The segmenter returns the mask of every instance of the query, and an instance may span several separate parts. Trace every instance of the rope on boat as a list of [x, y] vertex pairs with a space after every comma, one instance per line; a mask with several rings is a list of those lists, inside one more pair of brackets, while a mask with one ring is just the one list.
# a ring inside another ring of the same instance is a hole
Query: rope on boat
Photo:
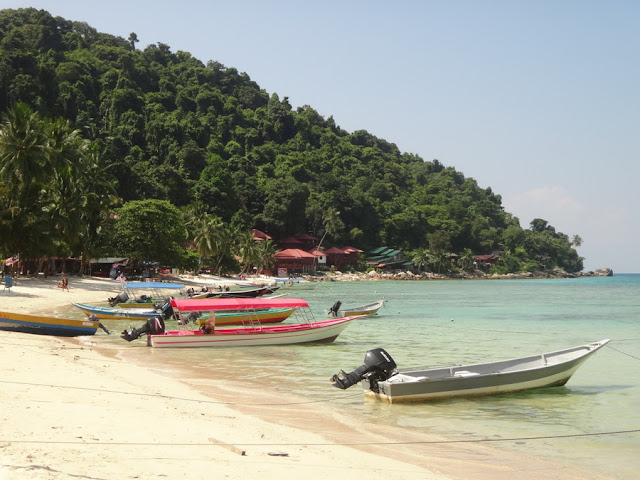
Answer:
[[609, 348], [617, 352], [627, 356], [636, 360], [640, 360], [640, 358], [638, 357], [627, 353], [612, 347], [609, 345], [605, 345]]

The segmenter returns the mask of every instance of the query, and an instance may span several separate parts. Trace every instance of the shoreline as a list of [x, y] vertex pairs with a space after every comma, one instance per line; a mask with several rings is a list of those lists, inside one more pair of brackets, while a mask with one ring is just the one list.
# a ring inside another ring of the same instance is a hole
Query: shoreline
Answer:
[[[491, 479], [602, 479], [607, 477], [481, 444], [447, 443], [446, 439], [409, 432], [399, 427], [382, 427], [368, 424], [328, 405], [310, 403], [289, 393], [264, 391], [251, 384], [227, 379], [211, 379], [197, 372], [185, 379], [166, 371], [166, 366], [156, 363], [150, 368], [142, 362], [123, 361], [114, 350], [100, 345], [100, 335], [71, 339], [0, 331], [0, 359], [4, 365], [1, 383], [0, 479], [58, 479], [85, 476], [89, 478], [214, 478], [245, 479], [258, 473], [266, 480], [300, 477], [320, 480], [329, 475], [339, 479], [420, 479], [424, 480]], [[20, 279], [11, 293], [2, 292], [2, 310], [29, 313], [62, 310], [72, 302], [96, 303], [121, 290], [121, 285], [112, 280], [70, 277], [70, 293], [57, 288], [57, 279]], [[154, 357], [153, 348], [141, 353], [147, 360]]]

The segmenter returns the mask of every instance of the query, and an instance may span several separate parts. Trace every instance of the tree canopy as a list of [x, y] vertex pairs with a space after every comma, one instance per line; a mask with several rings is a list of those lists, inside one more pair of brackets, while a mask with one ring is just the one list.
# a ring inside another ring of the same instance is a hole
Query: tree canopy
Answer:
[[[508, 250], [518, 268], [559, 267], [572, 271], [582, 270], [582, 259], [573, 248], [580, 244], [538, 219], [525, 231], [514, 216], [504, 211], [500, 196], [438, 160], [425, 161], [417, 155], [401, 152], [396, 145], [362, 130], [347, 132], [308, 105], [294, 109], [286, 98], [264, 91], [246, 74], [212, 60], [204, 62], [160, 42], [137, 50], [138, 36], [132, 32], [127, 39], [100, 32], [83, 22], [67, 20], [33, 8], [0, 10], [0, 111], [8, 112], [2, 125], [0, 221], [4, 224], [0, 249], [8, 254], [17, 250], [38, 256], [63, 244], [72, 252], [100, 248], [86, 228], [96, 230], [118, 200], [126, 217], [141, 200], [161, 202], [151, 205], [174, 218], [177, 210], [198, 204], [202, 212], [233, 228], [258, 228], [276, 238], [296, 233], [311, 233], [335, 244], [355, 244], [363, 250], [386, 244], [410, 252], [422, 250], [485, 253]], [[56, 233], [57, 243], [39, 246], [40, 236], [26, 236], [25, 231]], [[202, 228], [197, 232], [199, 249], [216, 254], [215, 242], [209, 245]], [[175, 242], [183, 235], [171, 232]], [[90, 209], [77, 212], [86, 203]], [[165, 245], [173, 256], [173, 246]]]

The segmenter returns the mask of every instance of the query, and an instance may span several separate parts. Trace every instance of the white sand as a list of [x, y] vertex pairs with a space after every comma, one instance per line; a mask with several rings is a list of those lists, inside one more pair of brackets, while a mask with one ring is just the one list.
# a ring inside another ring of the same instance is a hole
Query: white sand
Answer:
[[[287, 406], [281, 395], [263, 392], [249, 384], [239, 385], [225, 382], [202, 389], [202, 379], [177, 379], [109, 357], [100, 348], [100, 336], [69, 339], [0, 331], [0, 480], [11, 479], [299, 479], [312, 480], [477, 479], [506, 480], [517, 479], [601, 479], [606, 477], [507, 452], [486, 444], [444, 443], [441, 438], [415, 434], [402, 429], [367, 426], [343, 414], [309, 404]], [[71, 277], [69, 293], [55, 287], [59, 279], [20, 279], [10, 292], [0, 290], [0, 311], [20, 313], [43, 313], [66, 307], [72, 302], [101, 303], [122, 289], [114, 280]], [[242, 406], [223, 404], [242, 397]]]

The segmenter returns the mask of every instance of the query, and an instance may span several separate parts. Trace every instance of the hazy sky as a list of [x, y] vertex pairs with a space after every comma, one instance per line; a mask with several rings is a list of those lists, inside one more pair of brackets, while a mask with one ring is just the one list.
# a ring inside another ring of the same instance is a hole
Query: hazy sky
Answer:
[[307, 104], [348, 132], [363, 129], [427, 160], [438, 159], [500, 195], [506, 210], [517, 216], [525, 229], [533, 218], [543, 218], [558, 231], [584, 239], [577, 252], [585, 258], [585, 271], [610, 266], [617, 273], [640, 272], [640, 216], [638, 187], [640, 179], [640, 1], [540, 0], [452, 1], [410, 0], [397, 2], [369, 0], [280, 1], [276, 0], [90, 1], [84, 0], [14, 1], [0, 0], [0, 8], [36, 7], [70, 20], [83, 21], [100, 31], [127, 38], [132, 31], [138, 35], [140, 50], [155, 42], [169, 45], [172, 52], [184, 50], [203, 62], [214, 60], [245, 73], [268, 93], [288, 98], [294, 109]]

